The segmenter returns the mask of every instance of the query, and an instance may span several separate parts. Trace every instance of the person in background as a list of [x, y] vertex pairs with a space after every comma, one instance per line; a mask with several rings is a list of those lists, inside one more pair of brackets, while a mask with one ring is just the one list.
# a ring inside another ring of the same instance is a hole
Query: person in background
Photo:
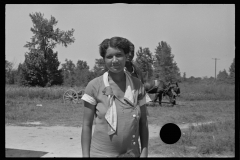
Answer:
[[[114, 37], [104, 40], [100, 45], [99, 50], [101, 55], [108, 70], [102, 75], [90, 81], [86, 87], [84, 94], [81, 99], [84, 101], [84, 109], [81, 141], [83, 157], [148, 157], [148, 141], [149, 139], [148, 124], [145, 104], [147, 103], [146, 94], [144, 87], [140, 80], [127, 72], [124, 69], [126, 61], [126, 56], [129, 52], [129, 44], [127, 39], [119, 37]], [[92, 129], [94, 117], [95, 115], [95, 128], [92, 136]], [[140, 145], [139, 142], [139, 137], [140, 139]]]
[[133, 76], [140, 79], [143, 84], [144, 82], [144, 80], [143, 75], [139, 69], [137, 69], [137, 68], [133, 63], [132, 61], [134, 57], [134, 52], [135, 48], [133, 44], [129, 41], [128, 40], [129, 44], [130, 50], [128, 54], [127, 53], [127, 58], [125, 66], [126, 71], [127, 71]]
[[[133, 76], [140, 79], [140, 80], [144, 85], [144, 83], [146, 79], [146, 76], [145, 79], [141, 71], [138, 69], [137, 68], [133, 63], [132, 61], [134, 57], [135, 48], [133, 44], [134, 43], [132, 43], [129, 41], [128, 40], [129, 45], [130, 49], [129, 47], [129, 53], [125, 56], [127, 56], [127, 58], [125, 66], [125, 70], [127, 71]], [[146, 92], [146, 97], [148, 102], [152, 101], [148, 94]], [[147, 116], [149, 116], [149, 113], [147, 109]]]

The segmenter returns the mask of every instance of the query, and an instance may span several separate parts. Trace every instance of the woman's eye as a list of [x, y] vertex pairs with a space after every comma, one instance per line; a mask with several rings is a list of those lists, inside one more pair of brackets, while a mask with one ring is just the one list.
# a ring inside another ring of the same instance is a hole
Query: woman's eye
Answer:
[[116, 57], [122, 57], [124, 55], [120, 54], [117, 54]]
[[112, 56], [106, 56], [107, 59], [112, 59], [114, 57]]
[[123, 54], [120, 53], [115, 55], [109, 55], [105, 57], [108, 59], [112, 59], [114, 57], [119, 58], [123, 57]]

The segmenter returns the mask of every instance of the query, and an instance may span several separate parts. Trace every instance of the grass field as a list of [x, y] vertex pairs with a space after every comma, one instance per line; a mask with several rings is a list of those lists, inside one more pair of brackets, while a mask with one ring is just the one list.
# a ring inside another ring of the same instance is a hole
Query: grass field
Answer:
[[[171, 156], [209, 156], [213, 154], [224, 155], [229, 155], [233, 156], [235, 153], [235, 122], [235, 90], [234, 86], [215, 86], [215, 87], [195, 85], [180, 84], [181, 90], [181, 97], [177, 97], [177, 106], [171, 107], [164, 102], [161, 108], [157, 104], [148, 106], [148, 110], [150, 115], [148, 119], [149, 124], [155, 124], [161, 126], [166, 123], [174, 123], [178, 124], [198, 122], [205, 122], [212, 121], [217, 123], [208, 126], [196, 127], [190, 127], [190, 129], [184, 131], [180, 140], [175, 145], [166, 145], [158, 138], [149, 140], [149, 152], [152, 154], [167, 154]], [[5, 124], [25, 125], [22, 123], [40, 121], [43, 125], [50, 126], [58, 125], [79, 127], [82, 123], [83, 111], [83, 104], [81, 100], [76, 104], [65, 105], [62, 99], [63, 93], [70, 88], [66, 87], [38, 88], [28, 88], [13, 86], [6, 86], [5, 107]], [[79, 91], [81, 88], [76, 87], [75, 90]], [[203, 96], [205, 92], [209, 96]], [[42, 106], [37, 106], [37, 104], [42, 104]]]
[[179, 100], [191, 101], [202, 100], [234, 100], [235, 98], [235, 85], [224, 84], [220, 84], [216, 83], [217, 84], [199, 83], [195, 84], [187, 83], [181, 83], [180, 85], [181, 91], [181, 95], [179, 98]]
[[166, 144], [159, 138], [150, 139], [149, 145], [149, 149], [150, 153], [149, 154], [157, 155], [161, 155], [167, 157], [171, 156], [172, 157], [209, 157], [223, 156], [234, 157], [235, 153], [235, 142], [234, 138], [235, 130], [235, 124], [234, 120], [226, 120], [228, 121], [213, 123], [209, 125], [204, 125], [197, 127], [193, 127], [193, 126], [188, 129], [182, 131], [182, 135], [180, 139], [177, 143], [169, 145], [170, 144]]
[[[181, 96], [177, 98], [179, 99], [177, 100], [186, 101], [207, 100], [235, 100], [235, 85], [223, 84], [203, 84], [199, 83], [195, 84], [187, 83], [181, 83], [179, 84], [181, 91]], [[22, 87], [11, 85], [6, 85], [5, 88], [5, 99], [12, 98], [16, 99], [17, 98], [24, 98], [33, 99], [37, 98], [40, 99], [49, 100], [62, 99], [64, 92], [70, 89], [74, 89], [75, 91], [79, 91], [85, 89], [82, 87], [57, 87], [59, 86], [53, 87], [42, 88], [38, 87]]]
[[83, 89], [83, 87], [58, 87], [60, 86], [41, 88], [43, 87], [23, 87], [12, 85], [6, 85], [5, 88], [5, 99], [11, 98], [12, 99], [18, 99], [18, 98], [22, 99], [23, 98], [28, 99], [32, 99], [51, 100], [57, 100], [57, 99], [61, 101], [63, 97], [64, 92], [65, 92], [70, 89], [74, 89], [77, 92]]

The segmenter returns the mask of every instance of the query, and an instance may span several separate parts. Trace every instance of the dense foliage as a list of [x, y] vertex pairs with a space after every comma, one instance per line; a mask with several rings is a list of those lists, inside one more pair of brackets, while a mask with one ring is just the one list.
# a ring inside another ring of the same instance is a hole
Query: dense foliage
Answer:
[[29, 15], [33, 23], [33, 28], [30, 28], [34, 35], [31, 39], [31, 42], [27, 42], [27, 43], [24, 47], [28, 48], [29, 52], [25, 53], [25, 60], [21, 66], [20, 71], [21, 69], [21, 73], [20, 84], [28, 86], [42, 86], [42, 87], [46, 86], [59, 85], [63, 83], [63, 80], [61, 72], [58, 68], [60, 64], [58, 60], [58, 53], [53, 51], [57, 44], [61, 44], [66, 47], [70, 44], [75, 40], [73, 36], [74, 29], [67, 31], [63, 31], [58, 28], [54, 30], [53, 28], [58, 22], [52, 15], [49, 20], [44, 18], [42, 13], [35, 13]]
[[86, 61], [78, 60], [76, 64], [76, 66], [71, 60], [67, 60], [66, 58], [65, 63], [62, 64], [62, 74], [64, 78], [64, 85], [67, 86], [86, 86], [88, 82], [96, 76], [93, 72], [89, 70], [89, 66], [88, 66]]
[[13, 81], [13, 75], [11, 74], [13, 74], [12, 70], [13, 66], [13, 63], [9, 62], [10, 61], [5, 60], [5, 83], [9, 84], [13, 84], [12, 79]]
[[230, 74], [229, 75], [229, 81], [231, 84], [235, 84], [235, 58], [234, 58], [232, 63], [229, 69]]
[[161, 79], [165, 81], [171, 81], [173, 82], [180, 81], [181, 77], [180, 76], [180, 71], [178, 67], [176, 62], [174, 62], [174, 56], [171, 52], [171, 47], [165, 42], [161, 41], [161, 43], [159, 43], [155, 51], [155, 59], [153, 64], [154, 68], [154, 77], [157, 79]]
[[179, 82], [181, 81], [180, 72], [176, 62], [174, 62], [174, 56], [171, 52], [171, 47], [165, 42], [161, 41], [158, 45], [155, 51], [155, 54], [152, 54], [148, 48], [146, 48], [142, 49], [142, 47], [137, 51], [136, 56], [135, 65], [139, 67], [144, 74], [146, 79], [150, 80], [151, 79], [160, 79], [167, 82], [171, 81], [172, 82]]
[[149, 48], [144, 48], [140, 47], [140, 48], [136, 53], [136, 61], [135, 59], [134, 63], [142, 72], [145, 80], [151, 79], [153, 76], [153, 64], [154, 60], [153, 55], [150, 51]]

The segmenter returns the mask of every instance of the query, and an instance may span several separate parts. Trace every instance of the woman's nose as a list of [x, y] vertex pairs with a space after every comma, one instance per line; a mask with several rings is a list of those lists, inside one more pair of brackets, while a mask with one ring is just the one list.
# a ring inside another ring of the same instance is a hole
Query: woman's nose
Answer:
[[114, 57], [113, 55], [113, 62], [117, 62], [118, 60], [115, 55]]

